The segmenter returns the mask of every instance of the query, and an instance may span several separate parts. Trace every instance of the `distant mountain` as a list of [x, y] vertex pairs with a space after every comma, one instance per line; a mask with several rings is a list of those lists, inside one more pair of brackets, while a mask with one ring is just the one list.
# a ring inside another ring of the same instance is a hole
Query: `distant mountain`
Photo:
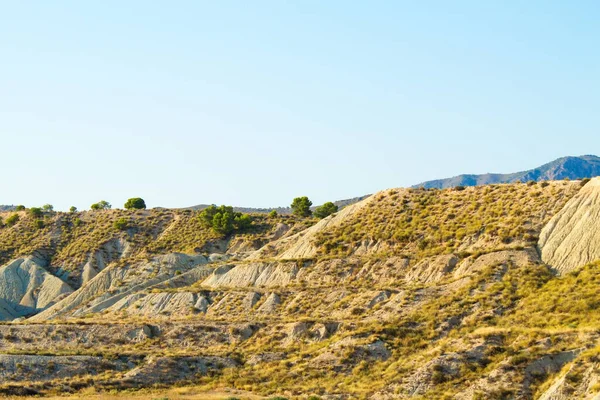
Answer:
[[[268, 213], [274, 210], [279, 214], [291, 214], [292, 212], [291, 207], [283, 207], [261, 208], [239, 207], [234, 207], [234, 211], [238, 212], [247, 213]], [[364, 199], [370, 195], [361, 196], [349, 199], [334, 201], [333, 203], [341, 209], [346, 206], [355, 203]], [[211, 205], [205, 204], [201, 204], [195, 206], [187, 207], [187, 209], [197, 210], [201, 210], [206, 208]], [[310, 208], [314, 210], [317, 206]]]
[[0, 205], [0, 212], [5, 211], [10, 211], [14, 209], [16, 207], [12, 205]]
[[580, 179], [600, 176], [600, 157], [592, 155], [586, 155], [577, 157], [564, 157], [543, 165], [537, 168], [525, 171], [507, 174], [502, 174], [492, 173], [477, 175], [461, 175], [451, 178], [428, 181], [413, 186], [413, 188], [423, 187], [426, 188], [437, 188], [441, 189], [450, 187], [463, 186], [475, 186], [488, 184], [534, 181], [573, 179]]

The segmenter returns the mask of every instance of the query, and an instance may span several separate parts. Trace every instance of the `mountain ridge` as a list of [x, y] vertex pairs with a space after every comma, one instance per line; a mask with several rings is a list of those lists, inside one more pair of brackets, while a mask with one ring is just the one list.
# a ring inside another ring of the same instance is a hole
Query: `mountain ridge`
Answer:
[[454, 177], [426, 181], [412, 186], [414, 188], [422, 187], [427, 189], [434, 188], [441, 189], [459, 186], [474, 186], [490, 184], [507, 183], [550, 180], [575, 179], [591, 178], [600, 175], [600, 157], [593, 155], [584, 155], [580, 156], [570, 156], [562, 157], [533, 169], [511, 173], [462, 174]]

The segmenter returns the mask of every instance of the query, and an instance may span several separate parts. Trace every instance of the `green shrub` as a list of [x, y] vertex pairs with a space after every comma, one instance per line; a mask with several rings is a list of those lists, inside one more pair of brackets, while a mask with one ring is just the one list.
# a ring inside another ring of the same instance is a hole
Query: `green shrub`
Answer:
[[45, 212], [50, 212], [54, 211], [54, 209], [53, 205], [49, 204], [46, 204], [42, 206], [42, 210]]
[[299, 197], [293, 199], [291, 206], [293, 214], [300, 217], [309, 217], [312, 213], [310, 209], [312, 205], [312, 201], [311, 201], [305, 196]]
[[13, 214], [7, 218], [5, 222], [8, 227], [16, 225], [20, 218], [18, 214]]
[[74, 218], [73, 221], [73, 225], [76, 227], [80, 226], [82, 222], [80, 218]]
[[216, 232], [220, 234], [229, 234], [235, 231], [242, 231], [250, 227], [252, 220], [248, 214], [244, 214], [234, 211], [232, 207], [223, 205], [219, 207], [212, 205], [201, 211], [199, 218], [204, 225], [211, 228]]
[[124, 204], [124, 208], [129, 210], [134, 209], [146, 209], [146, 205], [144, 200], [143, 199], [138, 197], [139, 198], [132, 198], [128, 199], [126, 203]]
[[269, 218], [276, 218], [278, 215], [277, 211], [275, 210], [273, 210], [268, 214]]
[[33, 207], [29, 209], [29, 215], [33, 217], [34, 218], [39, 218], [43, 216], [43, 212], [42, 208], [37, 207]]
[[114, 222], [113, 226], [118, 230], [123, 230], [127, 229], [128, 225], [128, 222], [126, 218], [120, 218]]
[[38, 219], [36, 220], [35, 221], [35, 225], [37, 229], [40, 229], [44, 228], [45, 225], [43, 220], [39, 219]]
[[77, 207], [73, 206], [71, 206], [69, 210], [72, 214], [73, 213], [77, 212]]
[[314, 215], [319, 218], [324, 218], [338, 211], [338, 206], [331, 202], [326, 202], [321, 206], [317, 207], [314, 212]]
[[17, 211], [21, 211], [25, 210], [25, 206], [23, 205], [17, 205], [15, 209]]
[[102, 200], [97, 203], [92, 204], [91, 207], [92, 210], [107, 210], [112, 208], [110, 207], [112, 207], [110, 203], [104, 200]]

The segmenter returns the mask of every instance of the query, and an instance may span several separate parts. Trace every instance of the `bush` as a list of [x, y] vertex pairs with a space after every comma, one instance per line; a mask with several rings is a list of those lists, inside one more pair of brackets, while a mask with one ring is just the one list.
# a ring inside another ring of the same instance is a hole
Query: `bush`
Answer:
[[77, 207], [73, 206], [71, 206], [69, 210], [72, 214], [73, 213], [77, 212]]
[[278, 215], [277, 211], [275, 210], [273, 210], [268, 214], [269, 218], [276, 218]]
[[127, 229], [128, 225], [128, 223], [127, 219], [123, 218], [121, 218], [117, 220], [113, 224], [115, 228], [119, 230], [123, 230]]
[[454, 186], [454, 190], [458, 191], [462, 191], [466, 189], [465, 186], [460, 185], [455, 187]]
[[102, 200], [97, 203], [92, 204], [91, 207], [92, 210], [104, 210], [111, 209], [111, 207], [112, 207], [110, 203], [104, 200]]
[[146, 205], [144, 200], [143, 199], [138, 197], [139, 198], [132, 198], [128, 199], [126, 203], [124, 204], [124, 208], [129, 210], [134, 209], [146, 209]]
[[42, 206], [42, 210], [45, 212], [52, 212], [54, 210], [53, 205], [49, 204], [46, 204]]
[[73, 221], [73, 225], [76, 227], [80, 226], [82, 222], [80, 218], [74, 218]]
[[33, 217], [34, 218], [39, 218], [43, 216], [43, 212], [42, 208], [37, 207], [33, 207], [29, 209], [29, 215]]
[[5, 222], [7, 226], [14, 226], [18, 222], [20, 218], [18, 214], [13, 214], [7, 218]]
[[319, 218], [324, 218], [338, 211], [338, 206], [331, 202], [326, 202], [321, 206], [316, 208], [314, 212], [314, 215]]
[[21, 211], [25, 210], [25, 206], [23, 205], [17, 205], [15, 209], [17, 211]]
[[216, 232], [220, 234], [229, 234], [235, 231], [241, 231], [250, 227], [252, 220], [248, 214], [243, 214], [239, 212], [235, 212], [232, 207], [223, 205], [219, 207], [212, 205], [201, 211], [199, 218], [204, 225], [211, 228]]
[[291, 205], [292, 211], [294, 215], [301, 217], [309, 217], [312, 213], [310, 209], [312, 202], [305, 196], [301, 197], [294, 198], [294, 199]]
[[40, 229], [44, 228], [45, 225], [43, 220], [39, 219], [38, 218], [35, 222], [35, 224], [36, 228]]

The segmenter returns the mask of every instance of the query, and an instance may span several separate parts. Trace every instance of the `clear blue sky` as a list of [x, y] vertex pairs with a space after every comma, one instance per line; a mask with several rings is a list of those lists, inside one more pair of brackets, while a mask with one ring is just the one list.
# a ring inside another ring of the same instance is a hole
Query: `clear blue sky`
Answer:
[[308, 195], [316, 204], [462, 173], [509, 172], [531, 168], [563, 155], [600, 154], [600, 4], [596, 1], [136, 1], [0, 1], [0, 132], [2, 184], [0, 204], [53, 205], [62, 210], [74, 204], [82, 210], [102, 198], [120, 207], [128, 197], [142, 196], [150, 206], [177, 207], [208, 203], [266, 207], [289, 204], [294, 195]]

